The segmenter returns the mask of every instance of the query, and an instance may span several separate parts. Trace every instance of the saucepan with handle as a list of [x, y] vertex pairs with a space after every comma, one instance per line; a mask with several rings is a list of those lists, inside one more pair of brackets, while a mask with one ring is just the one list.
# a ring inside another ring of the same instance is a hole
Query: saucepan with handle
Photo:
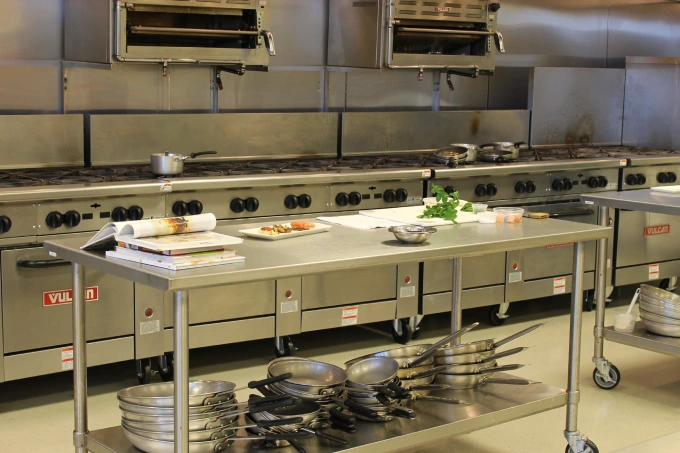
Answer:
[[156, 175], [161, 175], [165, 176], [182, 174], [184, 167], [184, 161], [191, 158], [192, 159], [202, 155], [218, 154], [216, 151], [204, 151], [189, 154], [188, 156], [168, 152], [151, 154], [151, 166], [152, 172]]

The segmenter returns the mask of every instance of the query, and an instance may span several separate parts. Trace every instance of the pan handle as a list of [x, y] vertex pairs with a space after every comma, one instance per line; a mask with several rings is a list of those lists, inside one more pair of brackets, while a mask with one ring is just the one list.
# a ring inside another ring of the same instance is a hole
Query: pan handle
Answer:
[[274, 403], [262, 404], [258, 404], [254, 406], [249, 406], [248, 413], [257, 413], [264, 412], [283, 407], [291, 405], [294, 403], [294, 399], [292, 397], [288, 397], [287, 399], [279, 401]]
[[483, 383], [507, 384], [510, 385], [529, 385], [536, 384], [540, 383], [540, 382], [523, 379], [501, 379], [487, 378], [483, 379]]
[[332, 429], [342, 431], [349, 434], [355, 434], [359, 431], [357, 429], [353, 427], [345, 426], [338, 424], [334, 422], [331, 426]]
[[529, 348], [527, 347], [518, 347], [512, 349], [495, 354], [487, 357], [479, 363], [482, 363], [491, 361], [510, 356], [521, 352]]
[[[303, 423], [303, 417], [291, 417], [289, 418], [281, 418], [273, 420], [262, 420], [256, 423], [256, 427], [265, 429], [273, 427], [278, 426], [289, 424], [299, 424]], [[242, 427], [236, 427], [240, 429]]]
[[445, 365], [443, 366], [439, 366], [419, 373], [409, 374], [407, 375], [407, 379], [418, 379], [432, 376], [442, 372], [450, 368], [452, 365]]
[[301, 428], [301, 431], [313, 433], [316, 436], [345, 446], [350, 443], [344, 439], [334, 436], [325, 433], [319, 430], [312, 430], [308, 428]]
[[523, 141], [518, 141], [520, 142], [515, 142], [514, 145], [516, 147], [518, 147], [525, 144], [527, 143]]
[[523, 336], [536, 330], [544, 325], [544, 322], [539, 324], [535, 325], [519, 332], [510, 336], [499, 341], [494, 343], [492, 347], [497, 348], [502, 346], [514, 340]]
[[434, 391], [447, 390], [451, 389], [451, 386], [442, 384], [424, 384], [422, 385], [412, 386], [409, 390], [416, 391]]
[[426, 360], [440, 347], [463, 335], [479, 325], [480, 323], [476, 322], [449, 335], [445, 337], [421, 353], [420, 357], [417, 358], [409, 363], [409, 367], [414, 367]]
[[192, 153], [188, 156], [192, 159], [202, 155], [206, 155], [217, 154], [217, 151], [204, 151], [200, 152]]
[[353, 424], [356, 422], [356, 418], [352, 416], [343, 413], [341, 409], [337, 407], [334, 407], [330, 409], [330, 415], [339, 421], [345, 423], [349, 424]]
[[285, 373], [280, 375], [265, 379], [257, 381], [250, 381], [247, 385], [247, 387], [236, 389], [231, 392], [234, 392], [247, 388], [254, 389], [274, 383], [280, 382], [289, 379], [293, 377], [292, 373]]
[[485, 374], [499, 372], [507, 371], [511, 371], [519, 369], [525, 366], [526, 365], [520, 364], [510, 364], [512, 365], [507, 365], [492, 367], [484, 368], [480, 369], [478, 374]]
[[[258, 440], [262, 438], [267, 441], [286, 440], [295, 440], [308, 439], [314, 437], [314, 433], [304, 432], [299, 432], [297, 433], [287, 433], [277, 434], [265, 433], [260, 437], [246, 438], [239, 438], [243, 439]], [[238, 438], [232, 438], [237, 440]]]
[[414, 412], [409, 410], [396, 408], [392, 408], [390, 411], [390, 415], [392, 415], [403, 418], [411, 419], [415, 419], [416, 417], [415, 413]]
[[248, 400], [248, 405], [257, 405], [262, 404], [271, 403], [288, 400], [292, 396], [283, 394], [285, 395], [273, 395], [269, 396], [251, 395]]
[[422, 401], [437, 402], [451, 404], [461, 404], [466, 405], [470, 403], [462, 400], [451, 398], [446, 398], [431, 396], [415, 396], [415, 401]]
[[486, 143], [488, 144], [479, 145], [479, 149], [482, 149], [488, 147], [493, 147], [496, 145], [493, 143]]
[[17, 267], [37, 269], [42, 268], [46, 268], [64, 266], [71, 265], [70, 261], [59, 259], [54, 260], [18, 260], [16, 263]]
[[344, 401], [345, 406], [351, 411], [368, 417], [375, 418], [380, 415], [373, 410], [348, 399]]

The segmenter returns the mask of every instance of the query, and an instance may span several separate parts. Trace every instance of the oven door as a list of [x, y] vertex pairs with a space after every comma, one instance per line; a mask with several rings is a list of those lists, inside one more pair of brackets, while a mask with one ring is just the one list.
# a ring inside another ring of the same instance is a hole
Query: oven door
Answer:
[[[5, 354], [72, 344], [72, 314], [71, 303], [72, 275], [70, 263], [52, 258], [41, 248], [2, 250], [1, 255], [3, 330]], [[134, 331], [133, 283], [93, 270], [87, 270], [86, 275], [87, 301], [87, 339], [92, 340], [132, 335]]]

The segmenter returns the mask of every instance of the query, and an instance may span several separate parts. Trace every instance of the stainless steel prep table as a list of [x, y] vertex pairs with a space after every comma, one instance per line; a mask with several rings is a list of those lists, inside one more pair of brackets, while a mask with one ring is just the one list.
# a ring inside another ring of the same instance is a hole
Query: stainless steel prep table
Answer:
[[[604, 356], [604, 339], [623, 344], [669, 355], [680, 356], [680, 338], [666, 337], [648, 332], [641, 321], [637, 322], [634, 331], [629, 333], [615, 331], [613, 326], [605, 327], [604, 281], [602, 277], [606, 271], [606, 258], [598, 252], [607, 249], [607, 237], [599, 240], [596, 268], [596, 320], [594, 332], [595, 341], [593, 362], [596, 366], [593, 376], [597, 385], [606, 389], [610, 389], [616, 386], [620, 380], [620, 374], [617, 368], [606, 360]], [[580, 198], [586, 203], [601, 206], [599, 224], [605, 224], [609, 221], [609, 208], [631, 210], [670, 215], [680, 215], [680, 194], [670, 194], [648, 189], [631, 191], [584, 195]]]
[[[402, 428], [401, 424], [361, 424], [360, 435], [346, 436], [350, 446], [331, 449], [315, 439], [311, 441], [315, 451], [385, 452], [407, 447], [509, 421], [567, 404], [567, 427], [564, 433], [575, 452], [583, 452], [583, 439], [576, 427], [578, 397], [584, 242], [609, 237], [611, 228], [556, 220], [526, 220], [520, 224], [470, 224], [440, 228], [428, 243], [412, 246], [399, 244], [387, 230], [364, 231], [335, 226], [327, 233], [274, 242], [247, 238], [236, 250], [247, 259], [245, 263], [174, 272], [154, 267], [105, 258], [103, 252], [80, 250], [83, 239], [66, 239], [45, 242], [44, 246], [50, 255], [73, 262], [74, 382], [75, 420], [74, 444], [77, 452], [135, 452], [118, 427], [89, 432], [87, 425], [87, 400], [84, 273], [87, 267], [161, 290], [173, 292], [175, 328], [174, 333], [175, 359], [175, 452], [188, 452], [188, 290], [196, 288], [289, 277], [397, 263], [454, 258], [452, 331], [461, 326], [462, 257], [542, 246], [569, 241], [575, 243], [568, 379], [568, 391], [540, 384], [523, 389], [489, 385], [477, 391], [472, 398], [476, 404], [460, 409], [445, 405], [441, 410], [421, 411], [419, 418]], [[238, 443], [230, 447], [233, 451], [256, 451], [255, 446]], [[217, 232], [236, 235], [242, 226], [218, 227]]]

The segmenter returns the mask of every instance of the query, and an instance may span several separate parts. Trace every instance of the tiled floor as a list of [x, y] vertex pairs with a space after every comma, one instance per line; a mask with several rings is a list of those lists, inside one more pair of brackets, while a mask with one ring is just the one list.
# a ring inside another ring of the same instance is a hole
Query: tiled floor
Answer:
[[[678, 451], [677, 436], [662, 437], [680, 431], [680, 359], [609, 343], [605, 343], [605, 355], [621, 370], [622, 382], [614, 391], [599, 390], [592, 381], [592, 329], [595, 313], [585, 313], [581, 370], [581, 404], [579, 408], [579, 428], [598, 444], [601, 453], [628, 453]], [[0, 452], [63, 453], [72, 451], [72, 375], [67, 373], [0, 384]], [[559, 387], [566, 387], [569, 318], [567, 298], [560, 297], [514, 304], [511, 309], [512, 318], [502, 327], [491, 327], [484, 323], [464, 338], [468, 340], [504, 337], [531, 325], [541, 318], [551, 320], [544, 328], [516, 342], [514, 346], [532, 346], [518, 357], [529, 366], [512, 373]], [[418, 448], [409, 451], [423, 453], [447, 452], [466, 453], [562, 453], [566, 445], [563, 435], [566, 411], [561, 408], [530, 417]], [[203, 349], [192, 352], [191, 373], [194, 378], [225, 379], [239, 383], [266, 376], [265, 366], [272, 358], [273, 348], [271, 340]], [[301, 356], [310, 357], [340, 365], [349, 359], [363, 354], [393, 346], [388, 323], [380, 323], [367, 328], [355, 327], [300, 335], [295, 340]], [[136, 384], [133, 362], [93, 368], [89, 374], [89, 407], [90, 427], [95, 429], [120, 423], [114, 392], [124, 387]], [[425, 320], [421, 341], [426, 343], [441, 337], [449, 331], [447, 316], [431, 316]], [[486, 309], [465, 311], [465, 323], [486, 319]], [[633, 291], [628, 288], [614, 293], [617, 300], [614, 305], [624, 304]], [[656, 438], [654, 446], [633, 446]], [[281, 453], [291, 453], [290, 449], [281, 449]]]

